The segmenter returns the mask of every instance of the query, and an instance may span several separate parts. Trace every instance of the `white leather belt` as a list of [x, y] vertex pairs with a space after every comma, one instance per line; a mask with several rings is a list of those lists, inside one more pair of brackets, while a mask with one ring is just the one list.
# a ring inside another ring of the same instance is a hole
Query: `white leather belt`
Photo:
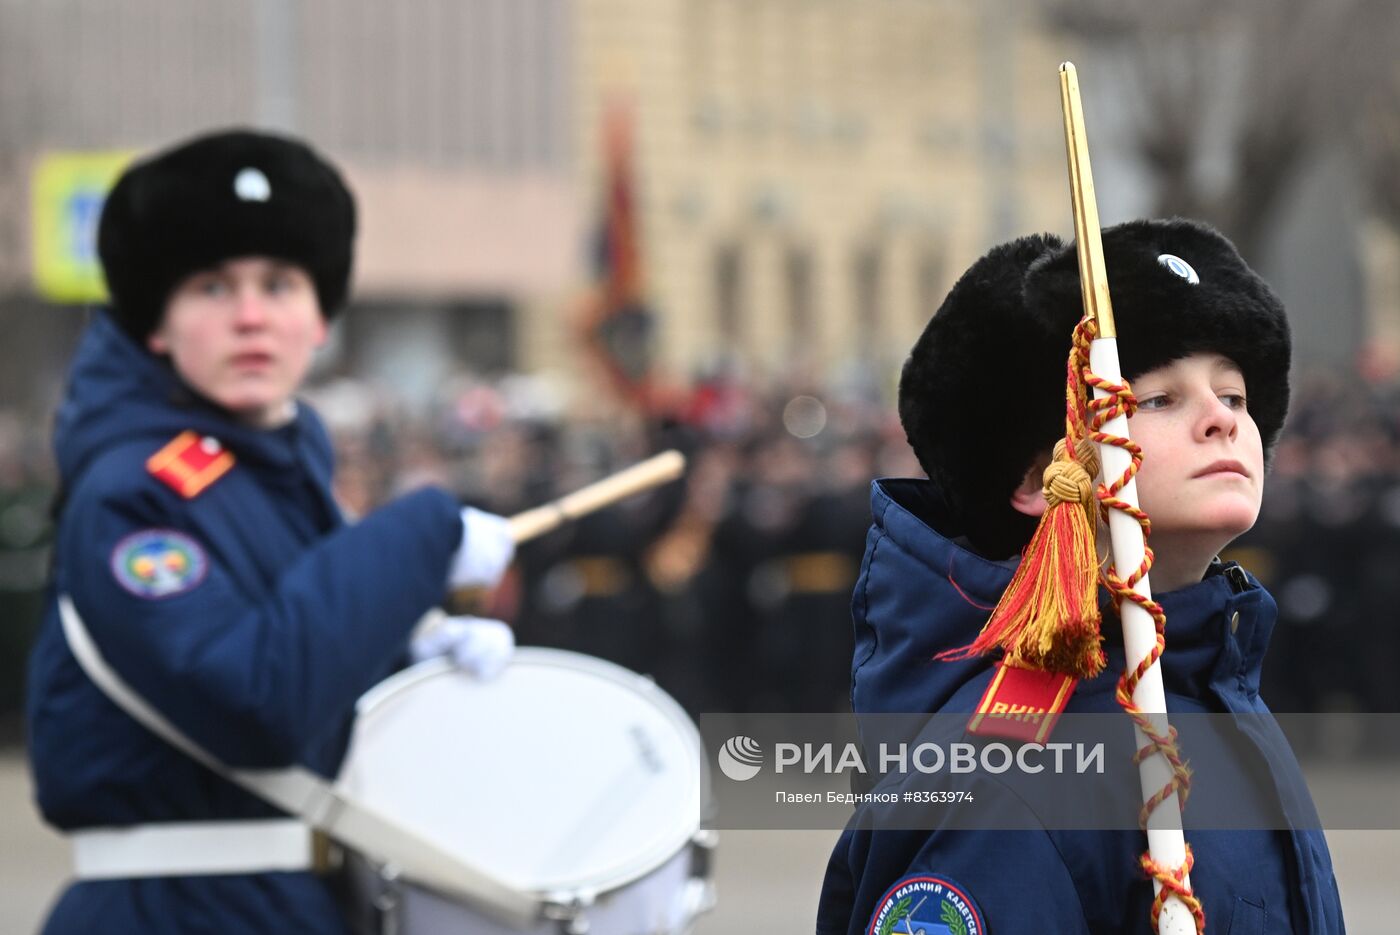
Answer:
[[150, 824], [119, 828], [91, 829], [70, 833], [77, 879], [101, 879], [250, 873], [309, 870], [312, 865], [312, 836], [309, 828], [299, 821], [288, 819]]

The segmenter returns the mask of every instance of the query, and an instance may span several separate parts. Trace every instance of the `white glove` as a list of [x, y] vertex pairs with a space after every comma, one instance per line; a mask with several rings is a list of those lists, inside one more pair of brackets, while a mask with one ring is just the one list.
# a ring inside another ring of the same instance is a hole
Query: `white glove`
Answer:
[[449, 657], [457, 667], [483, 680], [488, 680], [497, 676], [509, 662], [515, 647], [513, 630], [506, 624], [498, 620], [468, 616], [445, 617], [410, 640], [409, 652], [415, 663], [439, 657]]
[[472, 587], [493, 587], [500, 582], [514, 555], [515, 543], [507, 518], [469, 507], [462, 510], [463, 537], [451, 562], [447, 585], [450, 590]]

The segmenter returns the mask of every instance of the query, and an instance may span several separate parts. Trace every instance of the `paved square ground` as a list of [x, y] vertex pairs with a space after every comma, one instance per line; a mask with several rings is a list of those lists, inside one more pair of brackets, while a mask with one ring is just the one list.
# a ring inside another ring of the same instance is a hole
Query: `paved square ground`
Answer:
[[[797, 832], [727, 832], [722, 835], [717, 860], [718, 908], [698, 925], [697, 935], [730, 935], [737, 932], [811, 933], [822, 874], [837, 832]], [[40, 823], [32, 805], [29, 779], [20, 750], [0, 750], [0, 933], [33, 933], [67, 873], [68, 857], [66, 844]], [[1400, 832], [1347, 832], [1330, 832], [1328, 836], [1340, 884], [1349, 931], [1358, 935], [1389, 935], [1400, 930]], [[1326, 781], [1384, 783], [1391, 789], [1400, 789], [1400, 776], [1359, 777], [1351, 771]]]

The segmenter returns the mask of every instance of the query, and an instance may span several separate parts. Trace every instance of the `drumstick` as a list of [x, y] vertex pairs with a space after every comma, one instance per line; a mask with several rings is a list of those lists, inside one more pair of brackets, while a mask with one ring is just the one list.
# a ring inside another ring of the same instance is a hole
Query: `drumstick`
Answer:
[[677, 450], [668, 450], [553, 501], [517, 514], [509, 518], [515, 542], [519, 544], [549, 532], [568, 522], [680, 476], [685, 468], [685, 457]]
[[[674, 449], [663, 452], [548, 503], [519, 513], [508, 519], [514, 541], [519, 544], [549, 532], [568, 522], [680, 476], [685, 468], [685, 457]], [[478, 587], [467, 587], [453, 591], [450, 606], [454, 613], [481, 612], [479, 608], [488, 589]], [[419, 622], [414, 631], [421, 633], [439, 624], [446, 614], [436, 610], [428, 612]]]

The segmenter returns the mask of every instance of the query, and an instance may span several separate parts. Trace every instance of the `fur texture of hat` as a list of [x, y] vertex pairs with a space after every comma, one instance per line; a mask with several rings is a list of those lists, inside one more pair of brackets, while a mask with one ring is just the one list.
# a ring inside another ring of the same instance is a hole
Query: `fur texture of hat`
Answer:
[[171, 291], [188, 275], [237, 257], [264, 256], [292, 262], [305, 269], [314, 282], [322, 314], [330, 320], [346, 301], [352, 264], [355, 217], [354, 199], [337, 171], [304, 143], [285, 137], [247, 130], [228, 130], [194, 138], [132, 165], [121, 176], [104, 203], [98, 230], [98, 251], [111, 297], [113, 318], [131, 335], [141, 341], [158, 326]]
[[[903, 367], [898, 406], [905, 433], [921, 464], [948, 501], [959, 529], [983, 555], [1001, 559], [1019, 552], [1034, 531], [1036, 519], [1016, 512], [1007, 501], [1036, 458], [1063, 435], [1065, 367], [1074, 326], [1083, 313], [1076, 248], [1050, 235], [1022, 238], [994, 248], [964, 273], [926, 327]], [[1250, 408], [1268, 457], [1284, 424], [1289, 396], [1290, 333], [1282, 303], [1220, 233], [1193, 220], [1137, 220], [1102, 231], [1122, 372], [1128, 380], [1196, 352], [1216, 352], [1232, 360], [1244, 374]]]

